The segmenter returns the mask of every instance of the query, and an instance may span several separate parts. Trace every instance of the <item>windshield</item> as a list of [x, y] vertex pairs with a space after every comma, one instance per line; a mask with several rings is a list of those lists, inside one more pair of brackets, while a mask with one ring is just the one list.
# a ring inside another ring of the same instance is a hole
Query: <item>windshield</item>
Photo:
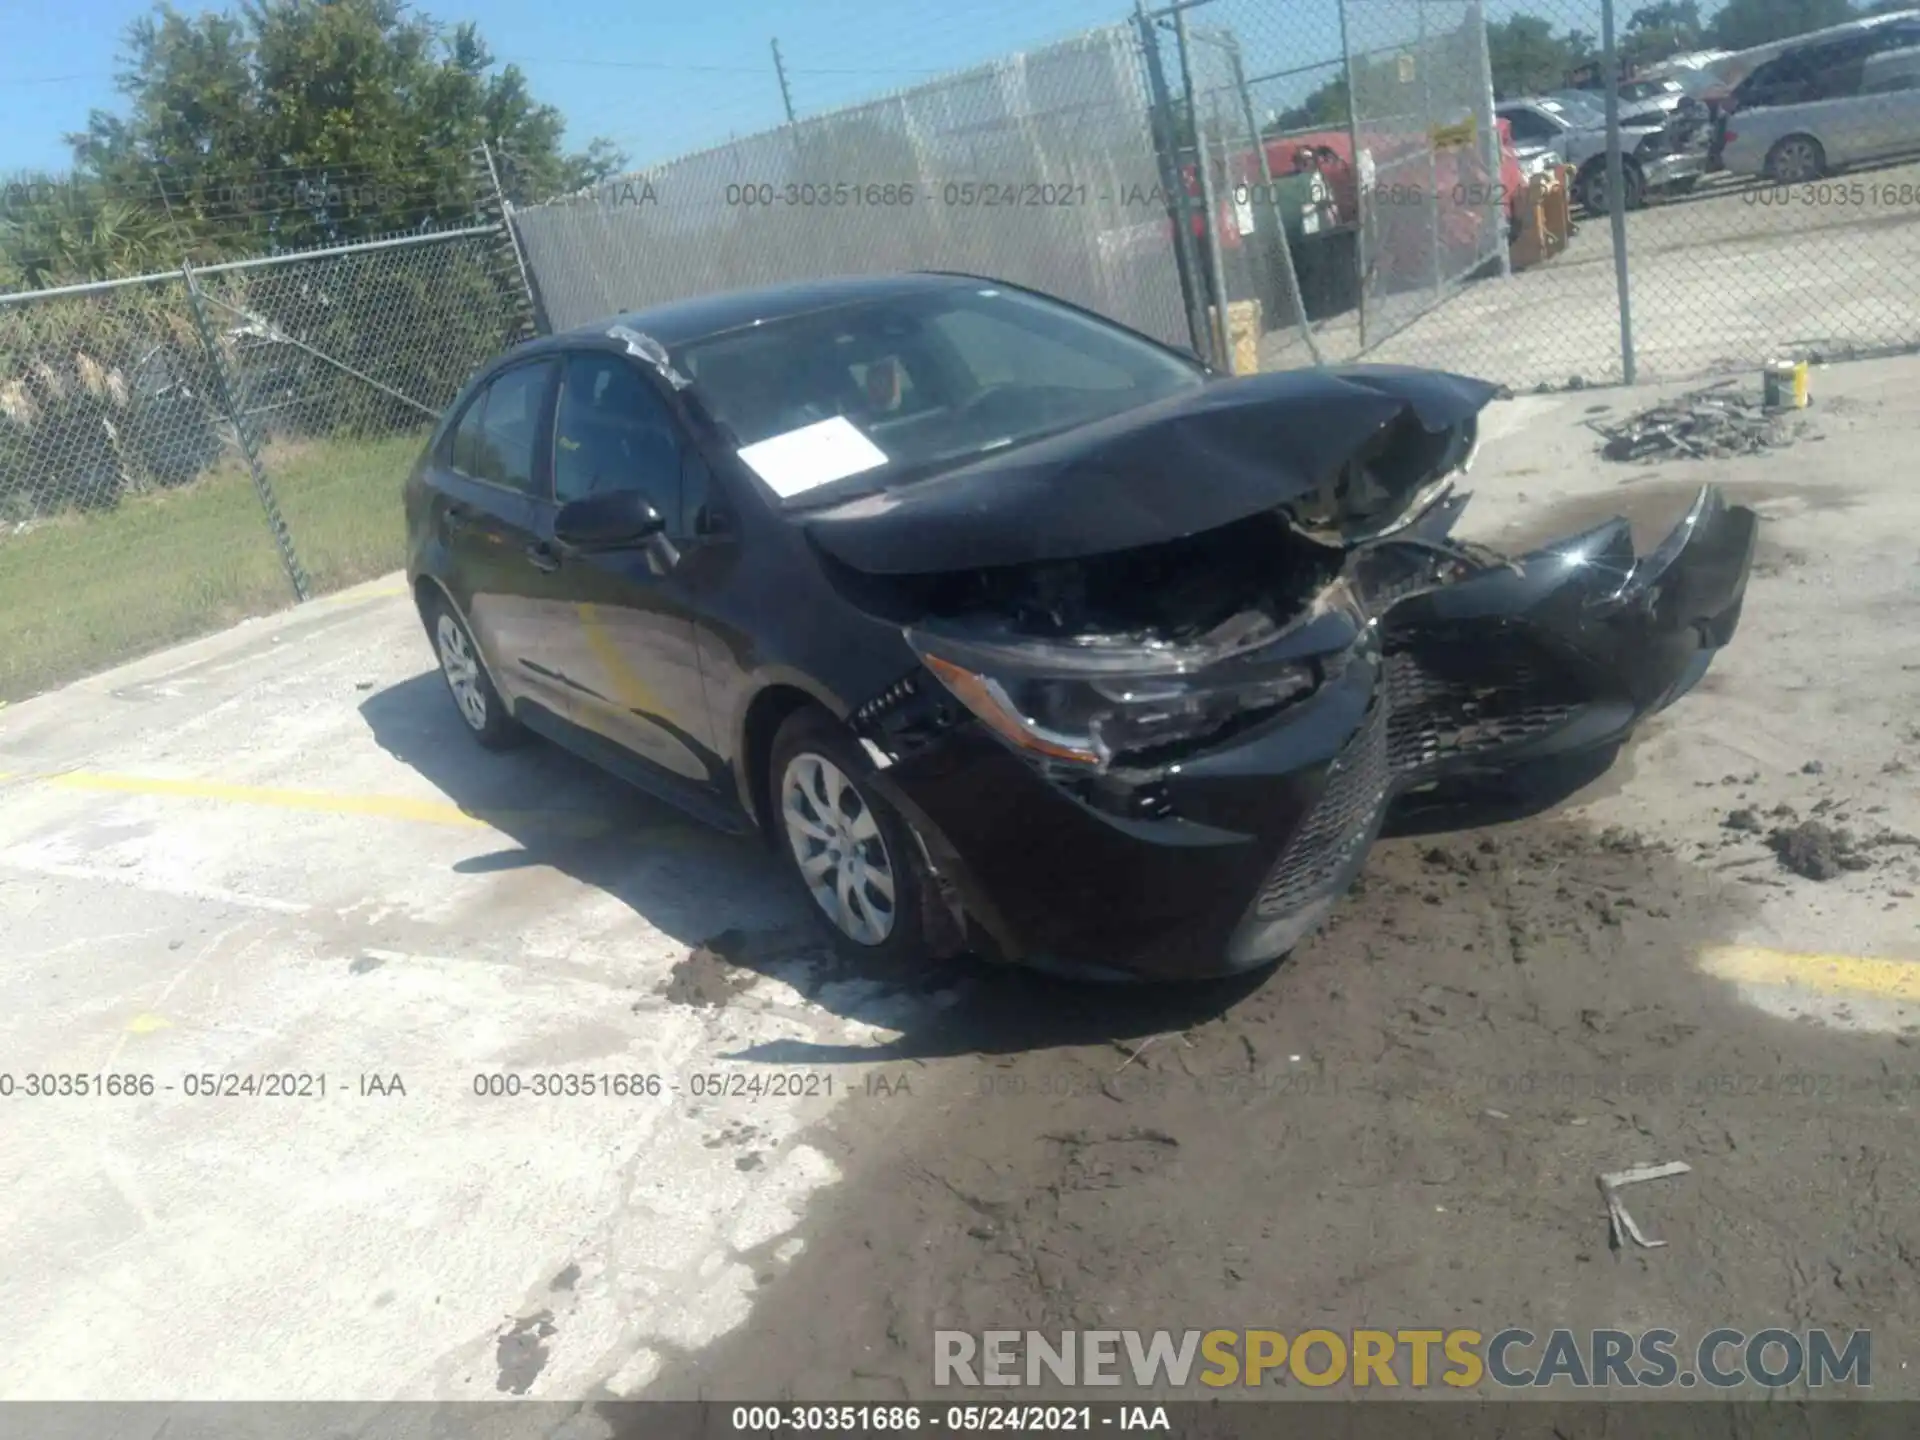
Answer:
[[985, 284], [854, 304], [722, 335], [684, 348], [675, 357], [697, 395], [750, 465], [787, 505], [813, 505], [904, 482], [1203, 385], [1206, 373], [1195, 363], [1118, 327], [1037, 297]]

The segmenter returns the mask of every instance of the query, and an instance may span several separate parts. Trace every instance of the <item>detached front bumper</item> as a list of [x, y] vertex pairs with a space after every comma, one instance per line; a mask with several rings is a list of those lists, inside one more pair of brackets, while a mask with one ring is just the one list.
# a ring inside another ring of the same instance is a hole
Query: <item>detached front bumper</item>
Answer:
[[1247, 970], [1282, 956], [1314, 930], [1353, 883], [1396, 795], [1447, 777], [1508, 774], [1537, 760], [1609, 746], [1692, 687], [1738, 624], [1758, 520], [1707, 488], [1667, 540], [1637, 557], [1626, 521], [1613, 521], [1512, 562], [1398, 601], [1383, 596], [1371, 614], [1356, 617], [1345, 665], [1312, 696], [1229, 743], [1094, 795], [1069, 793], [970, 719], [909, 751], [877, 779], [914, 826], [972, 921], [1008, 959], [1091, 976], [1175, 979]]
[[1663, 189], [1707, 174], [1709, 167], [1708, 153], [1704, 148], [1688, 148], [1673, 153], [1647, 158], [1635, 157], [1650, 189]]

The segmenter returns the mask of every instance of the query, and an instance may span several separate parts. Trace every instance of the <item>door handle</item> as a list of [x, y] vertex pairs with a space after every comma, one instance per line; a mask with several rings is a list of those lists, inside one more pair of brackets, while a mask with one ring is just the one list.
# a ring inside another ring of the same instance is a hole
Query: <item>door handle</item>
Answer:
[[526, 547], [525, 553], [530, 563], [536, 568], [547, 573], [555, 572], [562, 563], [558, 554], [549, 546], [543, 542], [537, 542]]
[[456, 533], [465, 529], [470, 522], [470, 516], [464, 508], [457, 506], [448, 506], [443, 513], [443, 527], [449, 533]]

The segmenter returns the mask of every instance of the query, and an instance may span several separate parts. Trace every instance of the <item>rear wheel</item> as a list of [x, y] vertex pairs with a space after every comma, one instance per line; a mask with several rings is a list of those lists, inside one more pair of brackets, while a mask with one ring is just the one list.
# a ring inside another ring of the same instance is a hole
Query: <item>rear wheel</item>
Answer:
[[1777, 142], [1769, 152], [1766, 162], [1766, 173], [1775, 183], [1785, 185], [1808, 182], [1819, 178], [1827, 170], [1823, 147], [1812, 136], [1792, 135]]
[[483, 747], [492, 750], [507, 750], [523, 742], [527, 732], [509, 715], [480, 658], [479, 650], [466, 626], [443, 596], [434, 596], [422, 609], [433, 639], [443, 678], [467, 729]]
[[875, 792], [871, 761], [845, 729], [821, 710], [798, 711], [782, 725], [771, 747], [768, 780], [780, 854], [841, 953], [860, 962], [902, 967], [926, 960], [930, 954], [924, 905], [931, 888], [920, 846], [906, 822]]

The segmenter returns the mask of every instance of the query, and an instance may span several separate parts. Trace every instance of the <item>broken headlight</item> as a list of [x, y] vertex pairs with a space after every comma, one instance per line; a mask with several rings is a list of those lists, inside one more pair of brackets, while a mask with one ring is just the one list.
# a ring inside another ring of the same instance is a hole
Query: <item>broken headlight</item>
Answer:
[[1318, 682], [1315, 666], [1296, 662], [1262, 663], [1244, 656], [1215, 665], [1215, 657], [1164, 645], [1119, 643], [1095, 645], [965, 639], [910, 628], [906, 637], [928, 669], [961, 704], [999, 737], [1029, 757], [1102, 770], [1117, 761], [1146, 758], [1171, 746], [1199, 747], [1310, 693]]

